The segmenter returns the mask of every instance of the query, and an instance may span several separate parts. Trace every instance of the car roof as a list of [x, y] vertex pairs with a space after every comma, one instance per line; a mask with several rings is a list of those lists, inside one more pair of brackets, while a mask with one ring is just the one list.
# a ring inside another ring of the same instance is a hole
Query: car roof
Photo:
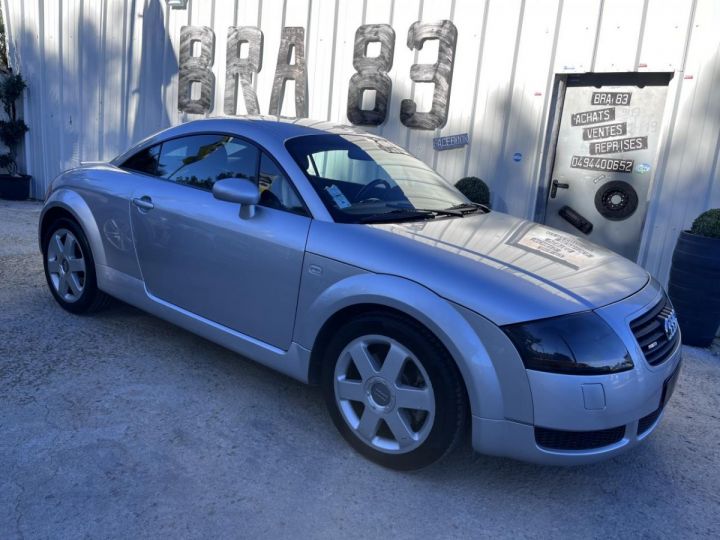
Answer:
[[199, 124], [210, 121], [228, 122], [232, 125], [241, 124], [245, 127], [251, 127], [271, 133], [276, 136], [281, 136], [286, 139], [292, 137], [303, 135], [321, 134], [319, 132], [334, 134], [356, 134], [364, 132], [350, 125], [306, 118], [292, 118], [277, 116], [259, 115], [255, 116], [234, 117], [230, 116], [210, 118], [194, 121]]
[[340, 135], [371, 135], [366, 132], [349, 125], [326, 121], [322, 121], [305, 118], [290, 118], [278, 116], [261, 115], [257, 116], [220, 116], [194, 120], [165, 129], [150, 136], [139, 142], [110, 162], [114, 164], [118, 164], [140, 149], [172, 138], [206, 132], [223, 132], [248, 137], [265, 146], [275, 146], [278, 142], [282, 143], [288, 139], [305, 135], [335, 134]]

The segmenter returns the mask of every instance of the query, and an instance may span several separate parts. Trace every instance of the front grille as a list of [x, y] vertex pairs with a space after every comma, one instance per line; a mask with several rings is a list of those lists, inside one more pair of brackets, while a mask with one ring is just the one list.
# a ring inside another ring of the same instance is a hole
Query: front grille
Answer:
[[670, 340], [665, 333], [665, 321], [674, 310], [668, 298], [664, 297], [656, 306], [630, 323], [631, 329], [648, 363], [654, 366], [658, 365], [668, 359], [679, 339], [680, 334], [678, 330]]
[[535, 427], [535, 438], [538, 445], [549, 449], [562, 450], [585, 450], [599, 448], [617, 443], [624, 437], [625, 431], [625, 426], [593, 431], [567, 431]]
[[648, 415], [640, 419], [638, 423], [637, 434], [638, 436], [641, 435], [650, 429], [655, 423], [660, 415], [662, 411], [662, 406], [656, 410]]

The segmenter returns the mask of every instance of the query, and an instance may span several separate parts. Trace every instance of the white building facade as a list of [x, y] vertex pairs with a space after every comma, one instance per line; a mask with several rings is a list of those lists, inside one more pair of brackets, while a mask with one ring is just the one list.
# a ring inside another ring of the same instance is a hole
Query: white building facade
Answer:
[[2, 0], [11, 68], [22, 73], [29, 84], [23, 109], [29, 127], [23, 158], [37, 199], [57, 174], [84, 161], [109, 160], [140, 139], [167, 126], [207, 116], [255, 113], [297, 116], [357, 125], [400, 144], [454, 182], [465, 176], [479, 176], [491, 187], [493, 208], [562, 228], [624, 253], [665, 283], [677, 235], [703, 210], [720, 206], [720, 0], [188, 0]]

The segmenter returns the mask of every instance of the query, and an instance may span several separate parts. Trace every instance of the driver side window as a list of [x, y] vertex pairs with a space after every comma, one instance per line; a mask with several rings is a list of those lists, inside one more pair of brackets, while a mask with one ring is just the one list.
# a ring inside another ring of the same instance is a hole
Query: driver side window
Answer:
[[215, 182], [227, 178], [238, 178], [247, 179], [258, 184], [261, 196], [258, 205], [310, 217], [310, 215], [293, 185], [273, 159], [250, 142], [227, 135], [209, 134], [201, 134], [172, 139], [143, 150], [126, 160], [122, 167], [173, 182], [204, 190], [211, 191]]
[[245, 178], [254, 182], [258, 156], [258, 149], [248, 142], [225, 135], [203, 134], [169, 140], [162, 144], [158, 168], [158, 175], [167, 180], [210, 191], [216, 181], [226, 178]]

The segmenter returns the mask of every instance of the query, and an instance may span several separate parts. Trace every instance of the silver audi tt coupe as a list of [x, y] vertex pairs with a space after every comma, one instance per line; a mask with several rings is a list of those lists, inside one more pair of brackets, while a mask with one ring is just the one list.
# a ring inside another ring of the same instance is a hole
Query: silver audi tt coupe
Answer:
[[579, 464], [610, 457], [640, 443], [656, 427], [677, 380], [681, 361], [680, 338], [674, 311], [662, 287], [638, 265], [582, 239], [472, 203], [433, 170], [390, 141], [345, 126], [270, 118], [202, 119], [166, 130], [145, 140], [109, 163], [92, 163], [64, 173], [51, 183], [39, 224], [39, 238], [48, 285], [59, 305], [73, 313], [95, 312], [113, 296], [299, 380], [321, 385], [331, 418], [345, 439], [364, 456], [390, 468], [413, 469], [428, 465], [448, 453], [471, 427], [472, 446], [479, 452], [547, 464]]

